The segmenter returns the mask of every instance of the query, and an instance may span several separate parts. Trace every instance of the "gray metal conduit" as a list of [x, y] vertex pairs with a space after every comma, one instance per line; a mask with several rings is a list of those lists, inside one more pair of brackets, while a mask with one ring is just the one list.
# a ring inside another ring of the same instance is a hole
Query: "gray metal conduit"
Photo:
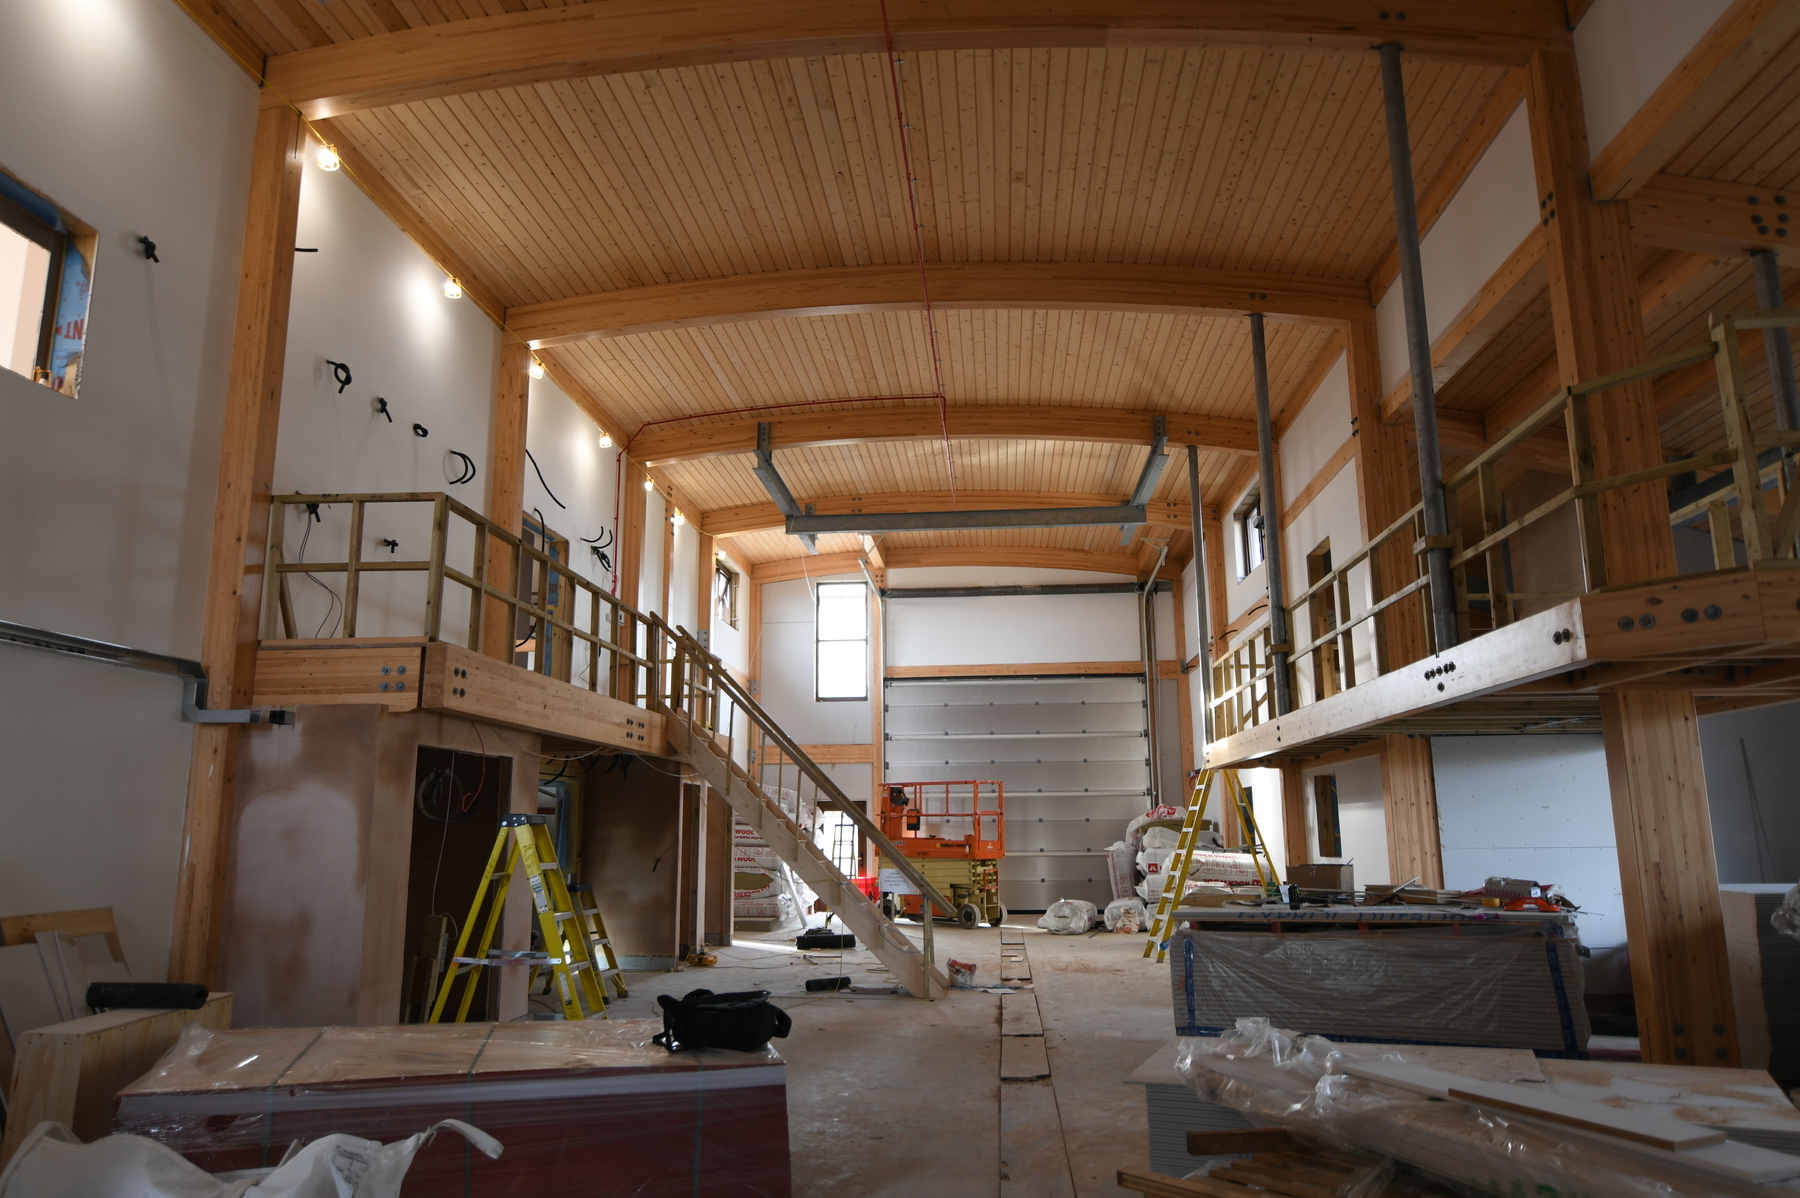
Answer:
[[78, 657], [141, 671], [179, 677], [183, 682], [182, 711], [187, 721], [204, 724], [286, 724], [290, 722], [289, 713], [281, 709], [260, 708], [215, 710], [207, 708], [208, 680], [204, 669], [198, 661], [140, 650], [116, 644], [0, 620], [0, 642]]
[[[1394, 199], [1399, 278], [1404, 309], [1424, 525], [1427, 538], [1447, 539], [1450, 531], [1443, 476], [1421, 258], [1400, 45], [1391, 43], [1379, 46]], [[1459, 632], [1448, 543], [1427, 549], [1434, 651], [1440, 653], [1458, 644]]]
[[[888, 588], [880, 590], [880, 596], [889, 599], [918, 599], [1098, 595], [1116, 594], [1125, 595], [1140, 594], [1141, 588], [1135, 583], [1098, 583], [1094, 584], [1063, 584], [1032, 586], [1011, 586], [920, 588]], [[1167, 580], [1155, 580], [1154, 587], [1159, 594], [1172, 591], [1172, 583]]]

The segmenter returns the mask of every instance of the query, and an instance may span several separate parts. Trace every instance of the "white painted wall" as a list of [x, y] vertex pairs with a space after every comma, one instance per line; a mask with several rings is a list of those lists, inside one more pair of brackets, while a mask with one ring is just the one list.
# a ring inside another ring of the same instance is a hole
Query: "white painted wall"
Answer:
[[[740, 575], [737, 611], [738, 623], [735, 628], [715, 618], [712, 622], [712, 650], [731, 668], [746, 676], [749, 672], [750, 589], [753, 585], [750, 570], [731, 555], [728, 540], [717, 541], [717, 554]], [[711, 564], [707, 563], [701, 598], [703, 602], [711, 603]]]
[[664, 561], [663, 522], [668, 516], [667, 502], [660, 490], [645, 496], [645, 508], [643, 559], [639, 582], [639, 591], [635, 604], [639, 611], [662, 613], [664, 606], [662, 598]]
[[[319, 252], [296, 254], [274, 483], [277, 493], [370, 493], [445, 491], [476, 511], [485, 511], [490, 412], [497, 382], [499, 330], [471, 301], [445, 298], [442, 273], [366, 196], [345, 172], [323, 172], [309, 152], [302, 184], [296, 244]], [[357, 635], [418, 636], [423, 632], [424, 574], [362, 575]], [[429, 556], [431, 508], [428, 504], [367, 507], [361, 556], [423, 560]], [[299, 635], [340, 636], [341, 609], [330, 594], [343, 595], [343, 575], [289, 576]], [[305, 561], [345, 561], [351, 509], [341, 505], [324, 508], [307, 541]], [[466, 640], [469, 608], [466, 590], [446, 584], [442, 636], [459, 644]], [[472, 567], [474, 538], [470, 525], [451, 520], [447, 562], [466, 571]], [[295, 562], [307, 523], [303, 509], [290, 508], [283, 541], [287, 560]], [[559, 531], [555, 510], [527, 465], [528, 502], [546, 508], [545, 517]], [[459, 487], [447, 482], [463, 471], [451, 449], [470, 455], [481, 474]], [[353, 380], [340, 394], [331, 361], [348, 364]], [[386, 398], [392, 421], [377, 413], [376, 397]], [[378, 546], [382, 538], [401, 542], [395, 551]], [[413, 433], [415, 422], [429, 431], [425, 438]]]
[[1346, 356], [1341, 354], [1291, 422], [1278, 443], [1283, 507], [1290, 507], [1353, 433]]
[[[699, 604], [701, 600], [700, 584], [698, 535], [690, 522], [673, 528], [673, 552], [668, 619], [671, 624], [693, 631], [698, 627]], [[710, 587], [710, 563], [706, 580]]]
[[[525, 509], [541, 511], [550, 528], [571, 541], [571, 566], [603, 590], [611, 590], [615, 569], [604, 568], [587, 543], [590, 538], [601, 538], [608, 559], [617, 564], [616, 534], [618, 450], [598, 446], [599, 428], [549, 378], [530, 381], [526, 444], [544, 474], [542, 482], [527, 462], [523, 495]], [[551, 497], [552, 492], [566, 506], [560, 507]]]
[[[177, 6], [158, 0], [15, 0], [0, 13], [0, 165], [99, 232], [80, 399], [63, 398], [8, 371], [0, 373], [0, 618], [197, 658], [257, 95], [250, 81]], [[0, 657], [0, 755], [8, 764], [0, 795], [0, 911], [10, 913], [112, 905], [129, 961], [140, 980], [165, 977], [192, 728], [179, 717], [180, 687], [171, 680], [10, 647]], [[73, 829], [82, 837], [79, 868], [40, 847]], [[136, 239], [144, 234], [158, 242], [160, 264], [142, 259]]]
[[[1428, 330], [1434, 342], [1532, 229], [1539, 218], [1527, 116], [1522, 102], [1421, 244]], [[1377, 306], [1376, 315], [1384, 392], [1391, 391], [1408, 369], [1402, 288], [1392, 285]]]
[[[1055, 663], [1087, 661], [1138, 661], [1142, 657], [1135, 597], [1127, 594], [1016, 596], [945, 599], [889, 599], [887, 661], [892, 666]], [[1172, 607], [1163, 595], [1165, 613], [1159, 651], [1166, 658], [1173, 658]], [[889, 587], [933, 585], [904, 578], [913, 571], [890, 571]], [[982, 585], [1015, 585], [1003, 570], [993, 570]], [[1089, 573], [1085, 581], [1131, 581]]]
[[1279, 769], [1247, 769], [1239, 772], [1239, 781], [1250, 791], [1252, 810], [1277, 871], [1285, 881], [1288, 857], [1286, 828], [1281, 797], [1281, 778]]
[[1577, 921], [1583, 941], [1597, 950], [1625, 943], [1626, 937], [1609, 787], [1601, 737], [1580, 735], [1436, 737], [1432, 740], [1446, 887], [1476, 889], [1492, 874], [1558, 884], [1583, 911]]
[[[1800, 744], [1800, 704], [1788, 704], [1701, 717], [1700, 730], [1715, 849], [1721, 883], [1793, 882], [1800, 877], [1800, 786], [1796, 782], [1796, 746]], [[1759, 819], [1763, 844], [1759, 853]]]
[[[1323, 863], [1351, 863], [1354, 867], [1354, 881], [1359, 887], [1405, 880], [1391, 878], [1379, 756], [1370, 756], [1301, 772], [1305, 799], [1307, 859]], [[1333, 858], [1319, 854], [1318, 825], [1313, 798], [1314, 778], [1322, 773], [1336, 776], [1342, 855]]]
[[1715, 21], [1731, 6], [1729, 0], [1597, 0], [1582, 19], [1574, 34], [1591, 155], [1598, 156]]
[[[800, 744], [869, 744], [872, 736], [872, 713], [869, 701], [820, 701], [815, 698], [815, 647], [816, 611], [812, 588], [820, 581], [862, 581], [860, 573], [765, 584], [762, 601], [762, 667], [759, 699], [765, 710]], [[871, 694], [880, 693], [871, 679]]]

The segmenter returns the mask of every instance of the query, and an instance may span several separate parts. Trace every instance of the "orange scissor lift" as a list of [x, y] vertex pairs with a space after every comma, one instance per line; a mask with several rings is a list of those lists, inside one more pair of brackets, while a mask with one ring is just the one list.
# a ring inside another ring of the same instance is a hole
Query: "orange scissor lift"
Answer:
[[[956, 910], [942, 914], [971, 929], [984, 921], [997, 928], [1005, 921], [1006, 909], [1000, 902], [998, 864], [1004, 856], [1004, 792], [1000, 781], [886, 782], [880, 789], [878, 820], [883, 832], [941, 893], [949, 897]], [[880, 907], [890, 919], [900, 914], [923, 920], [920, 895], [890, 891], [886, 884], [899, 878], [894, 863], [883, 857], [880, 863], [883, 888]]]

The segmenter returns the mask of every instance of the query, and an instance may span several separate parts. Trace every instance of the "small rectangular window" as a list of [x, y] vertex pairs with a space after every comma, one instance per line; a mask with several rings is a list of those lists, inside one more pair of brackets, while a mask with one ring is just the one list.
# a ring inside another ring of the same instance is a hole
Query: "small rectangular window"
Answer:
[[816, 700], [866, 700], [869, 696], [869, 638], [867, 588], [864, 582], [818, 584], [816, 599]]
[[1254, 487], [1242, 500], [1234, 515], [1239, 564], [1238, 575], [1240, 579], [1252, 573], [1264, 561], [1264, 538], [1260, 491]]
[[90, 230], [70, 226], [53, 204], [6, 176], [0, 174], [0, 366], [73, 397], [77, 392], [84, 343], [91, 257], [96, 242]]
[[1317, 827], [1319, 856], [1327, 858], [1339, 858], [1343, 857], [1340, 817], [1335, 775], [1321, 774], [1313, 779], [1315, 815]]
[[734, 628], [738, 627], [738, 596], [740, 575], [723, 562], [716, 559], [712, 594], [713, 618], [716, 623]]

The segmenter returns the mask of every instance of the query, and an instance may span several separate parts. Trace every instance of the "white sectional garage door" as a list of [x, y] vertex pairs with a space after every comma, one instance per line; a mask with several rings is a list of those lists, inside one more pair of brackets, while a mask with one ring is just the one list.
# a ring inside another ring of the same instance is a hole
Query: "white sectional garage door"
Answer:
[[1141, 675], [887, 679], [885, 691], [885, 779], [890, 782], [998, 779], [1005, 787], [1007, 857], [1001, 865], [1002, 900], [1011, 911], [1038, 911], [1060, 898], [1084, 898], [1103, 907], [1111, 896], [1104, 852], [1132, 818], [1143, 813], [1150, 801], [1150, 772], [1145, 689]]

